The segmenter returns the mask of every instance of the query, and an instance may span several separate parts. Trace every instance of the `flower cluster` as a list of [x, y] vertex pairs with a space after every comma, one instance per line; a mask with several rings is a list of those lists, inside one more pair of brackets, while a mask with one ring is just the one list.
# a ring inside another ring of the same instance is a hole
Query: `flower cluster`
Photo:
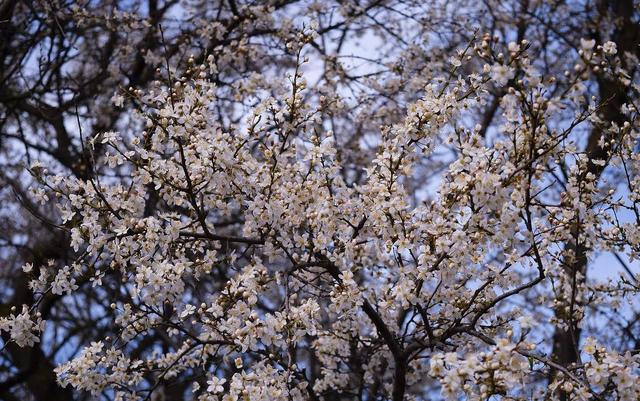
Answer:
[[9, 335], [11, 340], [21, 347], [32, 346], [40, 341], [39, 336], [44, 327], [44, 322], [39, 313], [32, 313], [26, 305], [23, 305], [20, 313], [16, 314], [14, 309], [11, 314], [7, 317], [0, 318], [0, 332], [7, 332]]

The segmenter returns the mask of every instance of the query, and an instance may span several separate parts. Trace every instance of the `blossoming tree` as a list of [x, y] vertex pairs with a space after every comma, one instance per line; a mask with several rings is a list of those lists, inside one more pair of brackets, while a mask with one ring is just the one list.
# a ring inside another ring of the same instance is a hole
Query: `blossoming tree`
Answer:
[[[20, 275], [28, 280], [32, 302], [16, 303], [0, 321], [5, 348], [58, 346], [53, 362], [58, 385], [78, 397], [124, 400], [179, 399], [212, 400], [636, 400], [640, 398], [638, 270], [633, 263], [640, 251], [638, 84], [637, 62], [640, 28], [634, 3], [459, 2], [453, 11], [446, 2], [275, 2], [151, 3], [126, 13], [61, 5], [44, 14], [80, 26], [108, 25], [107, 33], [122, 30], [150, 45], [145, 50], [125, 41], [110, 73], [108, 124], [95, 125], [103, 117], [71, 96], [63, 128], [76, 130], [73, 145], [83, 157], [77, 165], [27, 138], [16, 137], [41, 156], [29, 165], [31, 209], [56, 207], [41, 218], [68, 235], [68, 254], [45, 262], [24, 264]], [[86, 315], [101, 331], [48, 322], [42, 312]], [[128, 57], [140, 60], [145, 79], [132, 80]], [[604, 253], [618, 259], [614, 267], [596, 259]], [[85, 36], [77, 51], [80, 58], [89, 44]]]

